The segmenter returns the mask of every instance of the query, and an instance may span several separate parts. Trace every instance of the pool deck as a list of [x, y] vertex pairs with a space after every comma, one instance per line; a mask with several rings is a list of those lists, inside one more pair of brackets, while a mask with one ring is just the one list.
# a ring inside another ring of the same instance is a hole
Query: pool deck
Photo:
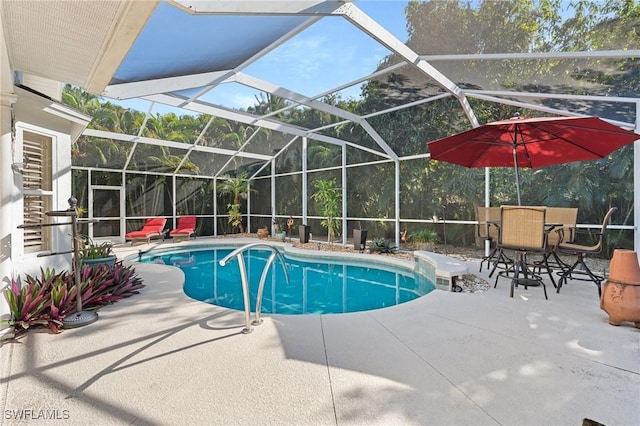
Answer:
[[[454, 425], [581, 425], [584, 417], [609, 425], [640, 425], [640, 331], [629, 322], [617, 327], [608, 324], [606, 313], [599, 308], [595, 285], [577, 281], [569, 282], [558, 295], [548, 283], [549, 300], [545, 300], [541, 288], [518, 289], [511, 299], [507, 280], [483, 293], [456, 293], [439, 290], [403, 305], [367, 312], [313, 316], [263, 315], [264, 322], [249, 334], [241, 334], [245, 314], [189, 299], [182, 291], [183, 274], [174, 268], [150, 264], [137, 264], [136, 269], [147, 285], [140, 294], [99, 310], [98, 322], [55, 335], [33, 330], [15, 341], [3, 342], [0, 351], [2, 384], [0, 390], [1, 424], [156, 425], [247, 424], [299, 425], [404, 424]], [[118, 248], [119, 257], [157, 245], [153, 244]], [[479, 260], [470, 260], [469, 271], [477, 274]], [[63, 419], [55, 422], [43, 420], [46, 415]], [[20, 413], [31, 420], [14, 420]]]

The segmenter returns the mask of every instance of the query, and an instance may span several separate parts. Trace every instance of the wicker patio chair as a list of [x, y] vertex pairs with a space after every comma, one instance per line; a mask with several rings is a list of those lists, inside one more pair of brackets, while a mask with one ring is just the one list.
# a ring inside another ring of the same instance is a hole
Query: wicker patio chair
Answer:
[[513, 297], [515, 287], [522, 283], [526, 289], [530, 286], [542, 286], [544, 291], [545, 299], [548, 299], [545, 285], [540, 275], [528, 268], [526, 256], [530, 253], [536, 253], [545, 254], [547, 250], [547, 233], [545, 227], [545, 207], [501, 206], [500, 234], [498, 244], [499, 253], [507, 249], [515, 251], [515, 263], [508, 269], [498, 273], [494, 286], [496, 288], [499, 278], [507, 278], [511, 279], [510, 297]]
[[597, 286], [599, 298], [601, 295], [601, 284], [605, 277], [601, 275], [597, 275], [592, 272], [587, 265], [584, 260], [585, 255], [592, 254], [597, 254], [602, 251], [604, 238], [610, 218], [617, 209], [616, 207], [612, 207], [605, 215], [600, 230], [594, 235], [598, 238], [594, 245], [589, 246], [568, 242], [560, 242], [558, 249], [560, 254], [575, 255], [576, 259], [573, 265], [561, 272], [557, 288], [558, 294], [562, 286], [568, 279], [584, 281], [593, 281]]
[[[549, 229], [547, 240], [548, 250], [540, 261], [535, 262], [535, 267], [539, 270], [550, 267], [555, 270], [559, 269], [563, 271], [571, 267], [559, 257], [557, 247], [561, 242], [570, 243], [574, 241], [576, 229], [578, 208], [547, 207], [545, 219], [548, 227], [550, 223], [556, 225]], [[554, 278], [551, 282], [557, 287]]]
[[494, 259], [498, 251], [497, 247], [497, 243], [499, 231], [500, 211], [500, 207], [476, 207], [476, 219], [478, 223], [476, 226], [477, 236], [477, 242], [481, 247], [485, 248], [485, 242], [489, 241], [489, 253], [482, 258], [480, 264], [480, 273], [485, 262], [487, 265], [487, 269], [489, 269], [491, 263]]

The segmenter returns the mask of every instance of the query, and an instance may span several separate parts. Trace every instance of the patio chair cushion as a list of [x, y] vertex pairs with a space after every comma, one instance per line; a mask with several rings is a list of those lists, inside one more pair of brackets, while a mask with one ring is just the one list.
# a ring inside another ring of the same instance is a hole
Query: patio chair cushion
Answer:
[[150, 240], [151, 237], [155, 236], [159, 236], [164, 237], [163, 230], [167, 220], [166, 218], [151, 218], [146, 221], [142, 229], [130, 232], [125, 235], [125, 239], [138, 240], [143, 239]]
[[170, 236], [188, 236], [192, 235], [195, 231], [196, 225], [196, 216], [184, 216], [179, 218], [176, 228], [170, 231]]

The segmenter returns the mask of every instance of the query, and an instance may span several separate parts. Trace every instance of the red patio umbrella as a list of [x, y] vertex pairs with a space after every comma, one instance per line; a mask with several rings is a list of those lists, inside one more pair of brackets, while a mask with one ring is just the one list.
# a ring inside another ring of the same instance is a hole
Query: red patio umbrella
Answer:
[[452, 136], [429, 142], [428, 146], [432, 159], [461, 165], [472, 168], [483, 167], [515, 167], [518, 202], [520, 206], [520, 193], [518, 173], [518, 167], [535, 168], [564, 163], [604, 158], [612, 152], [623, 146], [640, 139], [640, 135], [609, 123], [597, 117], [551, 117], [529, 118], [516, 117], [506, 120], [492, 122]]

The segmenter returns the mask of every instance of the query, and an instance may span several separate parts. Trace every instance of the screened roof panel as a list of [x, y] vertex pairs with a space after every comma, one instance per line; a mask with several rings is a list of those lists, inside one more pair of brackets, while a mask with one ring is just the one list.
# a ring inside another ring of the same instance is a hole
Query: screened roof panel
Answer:
[[[276, 155], [283, 164], [288, 155], [279, 152], [295, 137], [323, 143], [350, 144], [350, 163], [356, 146], [363, 148], [359, 156], [375, 159], [422, 154], [426, 142], [511, 113], [515, 109], [540, 114], [596, 114], [630, 128], [637, 119], [637, 111], [626, 100], [639, 98], [640, 40], [636, 10], [616, 2], [534, 2], [480, 0], [471, 2], [413, 1], [321, 1], [161, 0], [157, 3], [113, 1], [109, 6], [110, 25], [91, 26], [80, 15], [104, 9], [104, 2], [69, 3], [64, 9], [65, 16], [84, 30], [75, 32], [49, 17], [61, 12], [56, 2], [2, 2], [1, 7], [9, 60], [20, 67], [14, 71], [55, 78], [68, 74], [67, 82], [80, 85], [129, 111], [109, 124], [110, 117], [90, 111], [95, 118], [90, 127], [111, 132], [89, 152], [79, 144], [73, 164], [95, 167], [125, 167], [136, 137], [158, 138], [156, 153], [138, 143], [128, 170], [162, 170], [215, 175], [239, 167], [259, 168]], [[64, 58], [79, 47], [101, 46], [99, 51], [87, 54], [75, 70], [84, 69], [82, 76], [66, 71]], [[36, 15], [43, 26], [24, 26], [28, 14]], [[21, 40], [49, 40], [61, 49], [35, 42], [20, 44]], [[164, 166], [150, 164], [151, 158], [163, 158]], [[241, 149], [234, 166], [224, 166]], [[86, 28], [91, 29], [91, 44], [86, 41]], [[45, 55], [48, 59], [46, 67], [38, 66]], [[279, 135], [269, 140], [263, 137], [267, 134]], [[536, 97], [526, 93], [547, 94]]]
[[341, 166], [342, 162], [342, 147], [330, 144], [314, 141], [308, 142], [307, 153], [308, 169], [316, 169]]
[[[571, 57], [550, 54], [543, 57], [536, 55], [523, 59], [508, 55], [500, 55], [502, 59], [484, 60], [474, 59], [465, 60], [463, 55], [459, 60], [432, 60], [431, 64], [447, 75], [457, 84], [465, 88], [481, 90], [504, 90], [540, 93], [569, 93], [579, 95], [606, 96], [633, 96], [638, 88], [631, 85], [620, 85], [621, 81], [632, 80], [640, 65], [640, 60], [636, 58], [619, 59], [608, 57], [601, 58]], [[607, 76], [606, 80], [601, 78]]]
[[407, 108], [395, 110], [367, 118], [369, 123], [399, 156], [419, 155], [427, 152], [424, 142], [441, 138], [457, 132], [461, 128], [470, 128], [471, 124], [461, 108], [458, 100], [450, 96], [436, 99], [431, 102], [420, 104]]
[[214, 117], [210, 124], [206, 127], [202, 136], [198, 143], [201, 146], [212, 147], [234, 151], [241, 148], [249, 136], [259, 129], [234, 121]]
[[87, 136], [83, 136], [77, 140], [72, 149], [72, 159], [73, 165], [78, 166], [102, 168], [119, 170], [123, 169], [133, 147], [133, 143], [105, 138], [100, 138]]
[[367, 162], [371, 162], [385, 160], [389, 160], [382, 156], [370, 151], [366, 151], [355, 147], [351, 145], [346, 146], [347, 158], [347, 165], [355, 164]]
[[[301, 139], [298, 139], [281, 151], [274, 161], [275, 165], [275, 174], [298, 172], [302, 170], [302, 144]], [[263, 170], [258, 175], [263, 176], [272, 170], [268, 167]], [[316, 142], [312, 140], [308, 140], [308, 150]]]
[[[360, 90], [365, 95], [355, 111], [358, 115], [365, 116], [395, 108], [407, 106], [416, 102], [427, 102], [435, 96], [449, 96], [450, 94], [428, 75], [403, 63], [396, 66], [384, 66], [372, 77], [360, 83]], [[344, 99], [347, 94], [342, 90], [339, 95]]]
[[264, 166], [265, 166], [266, 162], [261, 160], [253, 159], [246, 157], [235, 156], [230, 159], [227, 164], [220, 168], [217, 176], [226, 175], [236, 176], [245, 171], [251, 176]]
[[[199, 175], [215, 176], [222, 167], [230, 160], [231, 156], [229, 155], [219, 154], [208, 152], [201, 152], [200, 151], [189, 154], [189, 161], [197, 167]], [[185, 174], [185, 170], [181, 169], [180, 172]]]
[[201, 134], [204, 130], [211, 117], [206, 114], [187, 114], [184, 109], [163, 105], [153, 104], [150, 115], [147, 118], [142, 136], [150, 138], [183, 143], [191, 145], [198, 141]]
[[273, 156], [275, 155], [295, 138], [295, 137], [280, 132], [261, 129], [246, 142], [242, 149], [243, 152], [268, 155]]
[[[522, 115], [533, 116], [540, 115], [541, 111], [545, 115], [555, 115], [568, 112], [592, 116], [597, 116], [617, 122], [622, 126], [626, 123], [631, 123], [635, 121], [637, 112], [635, 98], [631, 97], [614, 99], [605, 95], [597, 99], [576, 95], [567, 96], [563, 93], [552, 93], [546, 94], [530, 92], [522, 92], [518, 93], [502, 91], [496, 92], [472, 91], [469, 95], [469, 101], [472, 106], [478, 104], [476, 97], [482, 100], [493, 99], [498, 99], [504, 104], [518, 106], [525, 109], [521, 112]], [[532, 111], [527, 114], [526, 109]]]
[[230, 81], [218, 85], [214, 87], [199, 87], [194, 89], [190, 89], [177, 92], [177, 94], [184, 96], [186, 98], [190, 98], [205, 90], [203, 94], [198, 97], [199, 100], [205, 102], [215, 105], [220, 105], [239, 110], [246, 111], [254, 107], [259, 100], [267, 94], [263, 91], [246, 86], [234, 81]]
[[273, 115], [273, 117], [286, 123], [301, 128], [305, 128], [314, 131], [321, 128], [334, 126], [347, 120], [352, 120], [360, 117], [342, 109], [345, 105], [330, 103], [328, 99], [323, 99], [321, 102], [315, 101], [311, 107], [299, 105], [297, 106], [293, 105], [277, 114]]
[[233, 69], [286, 33], [302, 23], [308, 18], [301, 16], [265, 16], [193, 15], [167, 2], [161, 2], [147, 23], [126, 57], [115, 73], [111, 84], [140, 81]]
[[[167, 146], [144, 143], [137, 143], [127, 169], [134, 171], [144, 171], [168, 173], [172, 173], [176, 171], [183, 160], [187, 151], [187, 146], [183, 149]], [[191, 169], [193, 173], [198, 173], [197, 167], [187, 158], [183, 166]]]
[[[384, 147], [379, 144], [375, 138], [380, 136], [373, 129], [369, 130], [365, 129], [360, 125], [352, 122], [347, 122], [334, 126], [316, 131], [317, 134], [329, 137], [336, 140], [342, 140], [351, 142], [373, 153], [381, 156], [385, 154]], [[380, 141], [385, 145], [384, 141]]]
[[[248, 66], [243, 72], [309, 97], [315, 97], [349, 81], [354, 80], [375, 71], [380, 61], [391, 52], [340, 16], [335, 16], [322, 19], [273, 51]], [[355, 97], [360, 97], [356, 87], [350, 94]], [[363, 58], [362, 51], [367, 52]], [[275, 68], [278, 72], [274, 73]]]
[[[216, 57], [206, 56], [210, 45], [205, 42], [202, 56], [190, 63], [190, 48], [185, 50], [183, 63], [171, 65], [185, 68], [190, 73], [212, 73], [175, 81], [167, 78], [179, 74], [168, 70], [155, 85], [165, 93], [146, 97], [161, 103], [170, 103], [193, 114], [204, 112], [216, 117], [201, 139], [200, 144], [255, 154], [274, 156], [296, 137], [308, 136], [310, 141], [341, 144], [345, 141], [363, 149], [364, 153], [348, 156], [350, 164], [364, 157], [374, 160], [426, 153], [425, 142], [471, 127], [474, 120], [485, 123], [490, 115], [518, 107], [522, 110], [549, 114], [555, 107], [557, 114], [596, 112], [590, 103], [506, 95], [500, 92], [554, 91], [598, 95], [608, 90], [606, 83], [593, 84], [589, 73], [602, 72], [628, 79], [623, 69], [610, 67], [611, 60], [594, 59], [557, 55], [535, 56], [546, 49], [560, 50], [563, 37], [581, 37], [592, 22], [565, 25], [566, 34], [557, 34], [541, 25], [536, 32], [524, 24], [542, 22], [535, 8], [524, 9], [516, 2], [481, 2], [475, 6], [448, 2], [404, 3], [365, 1], [356, 2], [357, 6], [326, 3], [327, 9], [341, 7], [334, 16], [320, 13], [316, 16], [280, 14], [283, 3], [273, 2], [274, 14], [245, 14], [250, 7], [238, 7], [239, 14], [190, 15], [167, 4], [161, 4], [135, 45], [148, 43], [146, 32], [167, 24], [168, 17], [177, 17], [173, 24], [182, 29], [182, 45], [187, 44], [190, 23], [203, 34], [202, 40], [223, 44], [214, 49]], [[575, 11], [564, 3], [556, 12], [558, 22], [567, 21]], [[602, 40], [591, 40], [602, 46], [621, 46], [622, 37], [612, 36]], [[623, 106], [615, 116], [633, 121], [633, 116]], [[226, 33], [211, 35], [209, 27], [199, 27], [204, 21]], [[252, 42], [232, 36], [247, 25], [251, 27], [242, 34]], [[269, 26], [274, 22], [284, 22], [278, 35]], [[238, 166], [265, 161], [248, 158]], [[217, 170], [219, 174], [235, 170], [236, 165]], [[145, 86], [136, 86], [135, 90], [152, 92]], [[278, 163], [285, 164], [286, 155], [280, 155]], [[265, 26], [255, 31], [256, 21]], [[241, 56], [248, 60], [232, 62]], [[170, 43], [167, 50], [171, 52], [175, 47]], [[131, 56], [141, 56], [133, 49]], [[487, 109], [486, 101], [495, 105]]]

